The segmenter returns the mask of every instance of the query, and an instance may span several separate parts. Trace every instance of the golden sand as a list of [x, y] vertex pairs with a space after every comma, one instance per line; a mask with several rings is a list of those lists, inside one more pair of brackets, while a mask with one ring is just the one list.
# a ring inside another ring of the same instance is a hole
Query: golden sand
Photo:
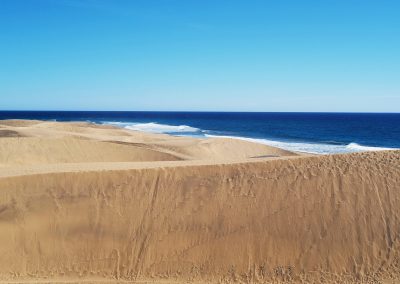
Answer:
[[25, 282], [60, 283], [75, 282], [106, 283], [123, 281], [145, 283], [279, 283], [283, 282], [306, 283], [394, 283], [400, 276], [400, 151], [370, 152], [344, 155], [306, 156], [267, 146], [233, 139], [199, 139], [150, 134], [85, 123], [66, 123], [31, 121], [0, 121], [0, 279], [4, 282]]

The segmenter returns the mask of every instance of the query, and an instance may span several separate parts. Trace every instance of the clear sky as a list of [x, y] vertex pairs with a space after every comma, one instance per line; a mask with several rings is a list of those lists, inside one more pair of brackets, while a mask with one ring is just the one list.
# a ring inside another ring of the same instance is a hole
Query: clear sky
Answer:
[[400, 1], [374, 0], [265, 0], [261, 1], [207, 0], [156, 1], [148, 0], [0, 0], [0, 109], [47, 110], [176, 110], [247, 111], [331, 111], [400, 112]]

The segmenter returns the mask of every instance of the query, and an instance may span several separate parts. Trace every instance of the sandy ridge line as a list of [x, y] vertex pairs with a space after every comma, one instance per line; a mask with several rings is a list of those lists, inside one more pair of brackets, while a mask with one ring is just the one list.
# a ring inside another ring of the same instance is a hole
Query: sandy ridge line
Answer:
[[[127, 280], [123, 280], [101, 279], [97, 280], [83, 279], [69, 280], [65, 279], [67, 280], [23, 280], [15, 281], [11, 280], [5, 281], [0, 281], [0, 284], [5, 283], [20, 284], [18, 283], [25, 284], [35, 283], [46, 284], [52, 284], [63, 283], [67, 284], [72, 283], [94, 283], [92, 284], [101, 283], [138, 283], [145, 284], [149, 283], [156, 284], [174, 284], [183, 283], [182, 281], [160, 280], [135, 280], [131, 281]], [[196, 282], [191, 282], [192, 284], [196, 284]], [[197, 282], [200, 283], [204, 283], [202, 282]]]
[[[22, 166], [16, 166], [0, 168], [0, 178], [24, 176], [42, 175], [56, 173], [98, 172], [101, 172], [134, 170], [149, 169], [173, 168], [220, 165], [220, 166], [229, 165], [253, 164], [273, 162], [279, 160], [306, 159], [319, 159], [323, 157], [337, 158], [353, 156], [357, 156], [375, 152], [360, 152], [358, 153], [352, 153], [336, 154], [313, 156], [297, 156], [275, 157], [265, 157], [237, 160], [195, 160], [173, 161], [138, 162], [103, 162], [81, 163], [49, 164]], [[381, 152], [398, 152], [395, 150], [389, 150], [387, 151], [378, 151]]]
[[243, 160], [214, 160], [170, 161], [142, 162], [121, 162], [77, 163], [55, 164], [50, 164], [23, 166], [17, 166], [0, 168], [0, 178], [24, 176], [42, 175], [56, 173], [66, 173], [89, 172], [101, 172], [133, 170], [169, 168], [192, 167], [201, 166], [222, 165], [220, 166], [235, 164], [235, 165], [246, 164], [253, 164], [269, 162], [279, 160], [283, 160], [305, 158], [310, 158], [313, 156], [294, 156], [292, 157], [278, 157], [258, 158]]

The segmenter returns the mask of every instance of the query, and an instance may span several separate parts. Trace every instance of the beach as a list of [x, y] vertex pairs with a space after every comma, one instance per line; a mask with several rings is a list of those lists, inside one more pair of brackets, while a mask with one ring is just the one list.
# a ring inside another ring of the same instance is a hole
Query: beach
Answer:
[[151, 133], [85, 122], [63, 122], [32, 120], [2, 120], [0, 126], [0, 280], [4, 282], [81, 282], [200, 283], [396, 283], [400, 278], [400, 150], [372, 151], [346, 154], [318, 155], [295, 152], [239, 139], [215, 137], [206, 138], [184, 137]]

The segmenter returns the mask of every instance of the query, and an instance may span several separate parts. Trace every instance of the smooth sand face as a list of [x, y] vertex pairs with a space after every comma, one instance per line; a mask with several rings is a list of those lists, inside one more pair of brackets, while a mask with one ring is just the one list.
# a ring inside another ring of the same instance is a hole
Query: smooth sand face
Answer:
[[0, 128], [14, 134], [0, 137], [0, 279], [4, 281], [97, 282], [130, 281], [179, 283], [196, 282], [224, 283], [237, 282], [260, 282], [345, 283], [353, 282], [376, 283], [400, 278], [400, 151], [392, 151], [308, 157], [271, 147], [232, 139], [196, 139], [149, 134], [82, 123], [63, 123], [31, 121], [0, 121]]

